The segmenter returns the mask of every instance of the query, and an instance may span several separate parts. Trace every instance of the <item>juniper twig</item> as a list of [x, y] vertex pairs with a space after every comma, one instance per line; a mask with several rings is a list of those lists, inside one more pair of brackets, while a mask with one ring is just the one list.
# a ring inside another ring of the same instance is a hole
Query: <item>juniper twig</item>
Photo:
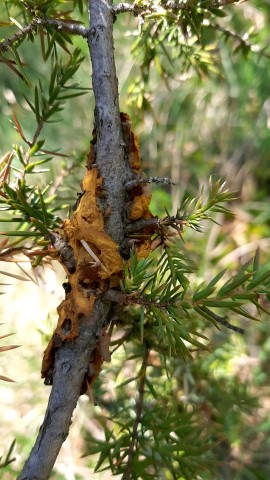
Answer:
[[229, 329], [238, 333], [243, 334], [245, 333], [245, 330], [239, 327], [233, 325], [229, 322], [227, 321], [226, 317], [222, 317], [218, 315], [206, 307], [201, 308], [218, 323]]
[[131, 190], [132, 188], [137, 186], [140, 185], [153, 183], [160, 184], [176, 185], [177, 184], [170, 179], [171, 178], [163, 177], [157, 177], [159, 176], [151, 177], [143, 177], [137, 176], [137, 177], [127, 182], [125, 186], [127, 190]]

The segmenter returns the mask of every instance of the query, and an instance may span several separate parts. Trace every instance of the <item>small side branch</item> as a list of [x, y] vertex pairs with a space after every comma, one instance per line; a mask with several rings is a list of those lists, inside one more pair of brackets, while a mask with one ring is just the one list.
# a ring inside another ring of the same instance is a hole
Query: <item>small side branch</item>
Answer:
[[248, 0], [216, 0], [213, 4], [212, 6], [216, 7], [221, 6], [229, 6], [235, 4], [241, 4], [246, 2]]
[[85, 28], [84, 26], [77, 23], [74, 23], [56, 19], [52, 19], [45, 16], [44, 20], [43, 18], [37, 18], [35, 21], [37, 25], [45, 26], [49, 27], [53, 27], [58, 30], [62, 30], [73, 35], [78, 35], [84, 37], [82, 38], [87, 38], [89, 33], [89, 29]]
[[8, 51], [11, 46], [15, 43], [23, 38], [34, 30], [35, 26], [36, 25], [34, 19], [33, 21], [19, 32], [5, 39], [0, 42], [0, 53]]
[[243, 334], [245, 333], [245, 330], [239, 327], [233, 325], [229, 322], [227, 321], [226, 317], [222, 317], [218, 315], [206, 307], [204, 307], [203, 310], [218, 323], [229, 329], [238, 333]]
[[[165, 308], [172, 304], [177, 305], [181, 304], [181, 300], [178, 299], [171, 302], [170, 301], [162, 302], [158, 300], [149, 300], [141, 296], [139, 292], [135, 292], [131, 294], [127, 294], [114, 289], [110, 289], [102, 294], [101, 298], [104, 303], [114, 302], [120, 305], [129, 305], [134, 304], [143, 305], [146, 307], [155, 306], [159, 308]], [[241, 334], [245, 333], [244, 329], [233, 325], [228, 321], [226, 317], [221, 317], [205, 306], [201, 306], [199, 310], [203, 311], [216, 322], [231, 330]]]
[[18, 41], [19, 41], [36, 29], [37, 26], [52, 27], [58, 30], [62, 30], [73, 35], [77, 35], [87, 38], [88, 34], [88, 30], [83, 26], [79, 24], [75, 23], [66, 22], [62, 20], [52, 19], [48, 17], [42, 18], [34, 18], [29, 25], [25, 27], [20, 31], [0, 42], [0, 53], [8, 51], [11, 46]]
[[[163, 0], [162, 4], [163, 8], [173, 10], [186, 10], [191, 8], [192, 4], [192, 2], [187, 2], [181, 5], [180, 6], [178, 1], [164, 0]], [[238, 4], [243, 3], [248, 0], [215, 0], [207, 7], [215, 7], [215, 8], [227, 6], [234, 4]]]
[[220, 25], [216, 23], [213, 23], [213, 27], [217, 30], [221, 32], [224, 36], [228, 38], [232, 38], [239, 42], [240, 45], [245, 48], [253, 52], [259, 53], [264, 55], [267, 59], [270, 56], [265, 52], [265, 48], [260, 49], [257, 44], [253, 44], [246, 39], [245, 36], [242, 36], [234, 31], [230, 30], [232, 29], [225, 28]]
[[158, 300], [149, 300], [145, 298], [139, 296], [138, 292], [136, 292], [129, 294], [124, 293], [114, 289], [110, 289], [101, 295], [101, 299], [104, 303], [108, 303], [112, 302], [117, 303], [120, 305], [133, 305], [131, 304], [143, 305], [146, 307], [155, 306], [159, 308], [165, 308], [173, 303], [169, 302], [162, 302]]
[[125, 226], [125, 235], [129, 235], [133, 233], [142, 231], [143, 229], [148, 228], [150, 227], [154, 229], [159, 227], [159, 219], [157, 218], [152, 218], [148, 219], [144, 219], [136, 221], [130, 223]]
[[113, 6], [112, 5], [111, 11], [112, 9], [112, 13], [116, 15], [122, 13], [130, 12], [134, 14], [134, 15], [138, 15], [141, 10], [136, 4], [131, 4], [124, 2], [122, 2], [117, 5]]
[[175, 185], [177, 184], [170, 179], [170, 178], [165, 177], [161, 177], [155, 176], [157, 177], [138, 177], [134, 179], [127, 182], [125, 186], [127, 190], [129, 190], [139, 185], [148, 184], [152, 183], [161, 184]]
[[64, 239], [61, 235], [55, 232], [51, 232], [49, 236], [51, 242], [55, 249], [59, 252], [61, 259], [62, 262], [69, 272], [69, 273], [73, 274], [76, 270], [77, 264], [76, 266], [76, 261], [72, 247], [69, 245], [68, 241]]
[[[144, 15], [148, 13], [160, 11], [161, 7], [165, 10], [178, 11], [182, 11], [189, 10], [192, 6], [192, 2], [187, 2], [179, 4], [179, 1], [163, 0], [162, 5], [144, 5], [140, 6], [136, 4], [138, 3], [131, 4], [124, 2], [119, 3], [119, 4], [112, 7], [113, 14], [117, 15], [121, 13], [125, 13], [130, 12], [135, 15], [133, 16]], [[221, 7], [228, 6], [234, 4], [238, 4], [243, 3], [247, 0], [218, 0], [214, 1], [208, 7]]]
[[144, 346], [145, 350], [139, 375], [140, 380], [138, 390], [138, 396], [136, 404], [136, 415], [135, 420], [133, 425], [131, 441], [129, 446], [127, 463], [126, 466], [126, 471], [123, 477], [126, 480], [132, 480], [132, 461], [134, 453], [135, 448], [135, 444], [138, 437], [138, 428], [141, 421], [142, 416], [143, 402], [145, 390], [146, 370], [148, 365], [148, 361], [149, 351], [145, 344]]

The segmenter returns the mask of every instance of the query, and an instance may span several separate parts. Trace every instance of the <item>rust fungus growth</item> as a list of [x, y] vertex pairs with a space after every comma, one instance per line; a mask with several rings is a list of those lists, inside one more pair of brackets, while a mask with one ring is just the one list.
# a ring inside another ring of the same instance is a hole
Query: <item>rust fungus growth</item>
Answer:
[[67, 273], [69, 287], [69, 291], [57, 310], [59, 318], [55, 332], [44, 354], [42, 369], [42, 377], [46, 377], [53, 364], [57, 336], [62, 341], [70, 341], [78, 336], [78, 323], [81, 315], [91, 315], [96, 297], [96, 292], [101, 293], [107, 289], [118, 286], [122, 268], [122, 260], [118, 250], [118, 246], [104, 230], [104, 223], [102, 214], [97, 204], [97, 197], [102, 185], [102, 179], [98, 174], [98, 170], [94, 168], [87, 171], [83, 183], [84, 193], [71, 220], [65, 220], [62, 227], [64, 239], [72, 248], [76, 265], [76, 269], [74, 273], [69, 272], [64, 262], [60, 260]]
[[[98, 198], [102, 193], [102, 185], [103, 179], [99, 175], [95, 162], [96, 137], [94, 132], [87, 163], [87, 171], [82, 184], [83, 193], [77, 200], [73, 218], [64, 220], [60, 234], [52, 232], [52, 237], [59, 247], [59, 260], [67, 274], [67, 281], [65, 287], [66, 296], [57, 309], [59, 319], [54, 333], [44, 353], [41, 375], [45, 379], [46, 383], [50, 383], [53, 369], [55, 349], [61, 346], [62, 342], [71, 341], [77, 337], [79, 332], [78, 326], [81, 317], [91, 315], [96, 298], [110, 288], [119, 288], [119, 283], [123, 270], [123, 262], [119, 251], [119, 247], [105, 231], [103, 215], [98, 203]], [[138, 185], [129, 192], [127, 200], [129, 207], [127, 214], [127, 221], [131, 222], [143, 219], [148, 219], [153, 217], [149, 209], [151, 193], [148, 185]], [[141, 162], [138, 140], [131, 129], [131, 123], [129, 117], [125, 114], [121, 114], [123, 133], [129, 165], [128, 167], [133, 178], [140, 174]], [[109, 360], [108, 339], [103, 331], [92, 356], [91, 367], [85, 382], [89, 387], [100, 371], [102, 362]], [[141, 232], [136, 244], [138, 255], [146, 257], [150, 252], [152, 230], [147, 227]], [[104, 215], [110, 215], [110, 205]], [[70, 268], [70, 256], [74, 267]], [[68, 263], [64, 260], [68, 258]]]
[[[148, 220], [154, 217], [149, 209], [152, 195], [148, 184], [141, 185], [137, 185], [129, 192], [131, 204], [128, 211], [128, 218], [129, 222], [134, 222], [140, 220]], [[127, 146], [129, 165], [132, 170], [133, 178], [140, 177], [141, 175], [141, 158], [138, 139], [131, 128], [131, 122], [129, 117], [126, 113], [121, 113], [121, 117], [124, 140]], [[145, 258], [149, 255], [151, 248], [151, 236], [154, 232], [155, 228], [152, 226], [147, 226], [139, 232], [140, 236], [136, 238], [136, 244], [135, 242], [138, 258]]]

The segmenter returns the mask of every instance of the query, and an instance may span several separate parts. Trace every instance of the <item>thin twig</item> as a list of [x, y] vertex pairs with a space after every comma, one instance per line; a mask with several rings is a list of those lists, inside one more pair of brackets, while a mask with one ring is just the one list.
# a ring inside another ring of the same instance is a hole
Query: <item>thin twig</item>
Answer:
[[241, 46], [246, 48], [250, 50], [251, 52], [255, 52], [256, 54], [260, 54], [267, 58], [269, 58], [269, 54], [265, 53], [265, 47], [263, 48], [259, 48], [258, 45], [252, 43], [247, 40], [242, 36], [234, 31], [231, 30], [227, 28], [225, 28], [220, 25], [216, 23], [213, 23], [212, 26], [217, 30], [227, 37], [233, 38], [234, 39], [238, 41]]
[[19, 41], [34, 30], [37, 26], [52, 27], [60, 31], [62, 30], [73, 35], [77, 35], [87, 38], [88, 34], [88, 29], [81, 25], [76, 23], [67, 22], [62, 20], [52, 19], [48, 17], [40, 18], [35, 17], [30, 24], [26, 26], [20, 31], [0, 42], [0, 53], [8, 51], [11, 46], [18, 41]]
[[206, 307], [202, 307], [202, 309], [218, 323], [229, 329], [238, 333], [243, 334], [245, 333], [245, 330], [239, 327], [233, 325], [227, 321], [226, 317], [222, 317], [218, 315]]
[[32, 148], [35, 144], [44, 126], [45, 120], [42, 118], [41, 118], [39, 123], [38, 124], [34, 134], [33, 137], [32, 141], [26, 141], [28, 140], [24, 139], [28, 145], [29, 147], [27, 151], [24, 156], [24, 160], [25, 166], [28, 164], [30, 157], [30, 153]]
[[[180, 5], [178, 1], [164, 0], [163, 0], [162, 4], [163, 8], [167, 9], [176, 10], [186, 10], [192, 8], [193, 5], [194, 7], [194, 3], [193, 1], [188, 2], [188, 1]], [[214, 0], [211, 4], [207, 6], [207, 8], [216, 7], [220, 7], [229, 6], [233, 4], [239, 4], [243, 3], [248, 0]]]
[[232, 5], [234, 4], [239, 5], [246, 2], [248, 0], [218, 0], [214, 2], [212, 6], [216, 7], [221, 6], [227, 6]]
[[36, 25], [35, 18], [31, 23], [22, 29], [22, 30], [0, 42], [0, 53], [8, 51], [11, 46], [16, 42], [20, 40], [28, 34], [32, 32], [34, 29]]
[[154, 230], [158, 228], [159, 226], [159, 219], [154, 217], [149, 219], [144, 219], [132, 222], [129, 224], [125, 226], [125, 231], [126, 235], [128, 235], [137, 232], [142, 231], [143, 229], [151, 227]]
[[134, 15], [138, 14], [141, 9], [135, 4], [129, 4], [125, 2], [122, 2], [117, 5], [112, 6], [111, 9], [112, 10], [113, 14], [118, 15], [116, 14], [130, 12], [136, 14]]
[[251, 49], [253, 45], [249, 42], [248, 42], [239, 34], [229, 29], [222, 27], [219, 25], [215, 23], [214, 25], [213, 23], [213, 27], [221, 32], [225, 35], [229, 36], [237, 40], [242, 44], [250, 49]]
[[49, 237], [54, 248], [60, 253], [60, 257], [62, 262], [71, 274], [75, 272], [76, 271], [77, 263], [74, 254], [74, 252], [68, 241], [63, 238], [59, 233], [52, 231], [51, 232], [49, 236]]
[[131, 441], [129, 446], [128, 457], [126, 467], [126, 471], [123, 477], [126, 480], [132, 480], [132, 461], [134, 453], [135, 445], [136, 441], [138, 437], [138, 427], [141, 422], [143, 403], [145, 389], [146, 371], [148, 364], [149, 351], [145, 344], [144, 346], [145, 350], [143, 356], [142, 363], [139, 375], [140, 380], [138, 390], [138, 397], [136, 403], [136, 415], [135, 420], [133, 425]]
[[119, 346], [123, 344], [130, 336], [133, 331], [133, 329], [131, 329], [127, 331], [122, 335], [123, 336], [114, 340], [111, 340], [110, 345], [111, 346], [115, 346], [115, 345]]
[[[116, 15], [122, 13], [131, 12], [136, 16], [141, 14], [144, 15], [155, 11], [160, 10], [161, 6], [159, 5], [143, 5], [139, 6], [137, 3], [131, 4], [124, 2], [119, 3], [119, 4], [112, 7], [112, 12]], [[162, 2], [162, 7], [166, 10], [183, 11], [192, 8], [192, 4], [188, 2], [179, 4], [179, 2], [167, 0]], [[243, 3], [248, 0], [217, 0], [207, 7], [221, 7], [228, 6], [234, 4], [238, 4]]]
[[177, 184], [170, 179], [171, 178], [163, 177], [157, 177], [159, 176], [151, 177], [140, 177], [138, 176], [132, 180], [128, 181], [125, 186], [127, 190], [129, 190], [136, 186], [145, 184], [150, 183], [174, 185], [176, 185]]
[[148, 306], [155, 306], [159, 308], [165, 308], [173, 304], [170, 301], [162, 302], [159, 300], [153, 300], [149, 299], [139, 296], [141, 292], [134, 292], [130, 294], [124, 293], [117, 290], [112, 289], [108, 289], [106, 292], [102, 292], [101, 296], [102, 302], [107, 303], [112, 302], [117, 303], [120, 305], [130, 305], [134, 304]]
[[[114, 302], [123, 305], [130, 305], [134, 304], [143, 305], [147, 307], [155, 306], [159, 308], [166, 308], [169, 306], [174, 305], [179, 306], [183, 302], [179, 299], [171, 301], [162, 302], [159, 300], [153, 300], [145, 298], [142, 296], [140, 296], [140, 292], [135, 292], [131, 294], [127, 294], [113, 289], [109, 289], [104, 293], [102, 293], [102, 301], [106, 303], [110, 302]], [[245, 333], [244, 329], [233, 325], [228, 321], [226, 317], [221, 317], [205, 306], [200, 306], [201, 310], [205, 311], [213, 320], [227, 328], [238, 333], [243, 334]]]
[[31, 143], [31, 149], [35, 144], [37, 139], [40, 134], [41, 131], [44, 125], [45, 121], [43, 118], [42, 118], [38, 124], [32, 140]]
[[41, 25], [46, 27], [53, 27], [57, 29], [58, 30], [64, 30], [64, 31], [73, 35], [78, 35], [84, 37], [82, 38], [87, 38], [89, 31], [90, 30], [84, 27], [84, 26], [77, 23], [74, 23], [56, 19], [52, 19], [48, 17], [44, 17], [46, 18], [37, 18], [36, 21], [37, 25]]

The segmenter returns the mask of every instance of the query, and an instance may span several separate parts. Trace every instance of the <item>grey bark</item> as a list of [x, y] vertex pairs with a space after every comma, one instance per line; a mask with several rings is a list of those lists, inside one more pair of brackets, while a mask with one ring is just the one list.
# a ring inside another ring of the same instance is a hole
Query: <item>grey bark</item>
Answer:
[[115, 67], [113, 38], [112, 34], [113, 28], [113, 16], [108, 10], [111, 6], [113, 2], [110, 0], [103, 0], [99, 1], [89, 0], [90, 22], [90, 29], [88, 39], [93, 71], [92, 78], [93, 88], [95, 95], [95, 126], [97, 133], [97, 151], [98, 155], [96, 161], [99, 170], [104, 179], [104, 186], [108, 193], [107, 200], [112, 212], [106, 222], [106, 230], [119, 245], [123, 237], [123, 229], [122, 220], [124, 200], [124, 186], [126, 179], [126, 171], [124, 163], [124, 146], [119, 110], [118, 93], [118, 84]]
[[40, 429], [37, 439], [28, 459], [21, 473], [18, 477], [19, 480], [44, 480], [48, 479], [53, 467], [61, 447], [68, 435], [70, 425], [73, 411], [75, 408], [79, 397], [82, 384], [89, 364], [89, 360], [92, 352], [95, 347], [99, 333], [108, 312], [108, 307], [100, 302], [96, 302], [93, 314], [88, 317], [83, 317], [81, 321], [79, 335], [76, 340], [71, 343], [65, 343], [56, 353], [54, 374], [53, 375], [53, 384], [43, 423]]
[[[96, 102], [95, 117], [95, 124], [97, 135], [96, 165], [104, 179], [104, 185], [107, 191], [107, 201], [111, 208], [111, 214], [105, 226], [106, 230], [119, 245], [123, 239], [123, 233], [122, 214], [124, 206], [124, 195], [125, 169], [124, 148], [118, 102], [118, 95], [117, 80], [114, 59], [113, 34], [113, 16], [111, 12], [112, 0], [89, 0], [90, 25], [88, 41], [91, 56], [93, 77], [93, 88]], [[79, 335], [75, 341], [65, 344], [56, 351], [55, 366], [53, 376], [53, 384], [44, 420], [33, 448], [18, 480], [43, 480], [48, 479], [62, 444], [68, 435], [73, 411], [77, 403], [86, 371], [89, 364], [90, 358], [98, 340], [100, 330], [108, 321], [110, 306], [98, 300], [91, 315], [83, 317], [80, 322]]]

